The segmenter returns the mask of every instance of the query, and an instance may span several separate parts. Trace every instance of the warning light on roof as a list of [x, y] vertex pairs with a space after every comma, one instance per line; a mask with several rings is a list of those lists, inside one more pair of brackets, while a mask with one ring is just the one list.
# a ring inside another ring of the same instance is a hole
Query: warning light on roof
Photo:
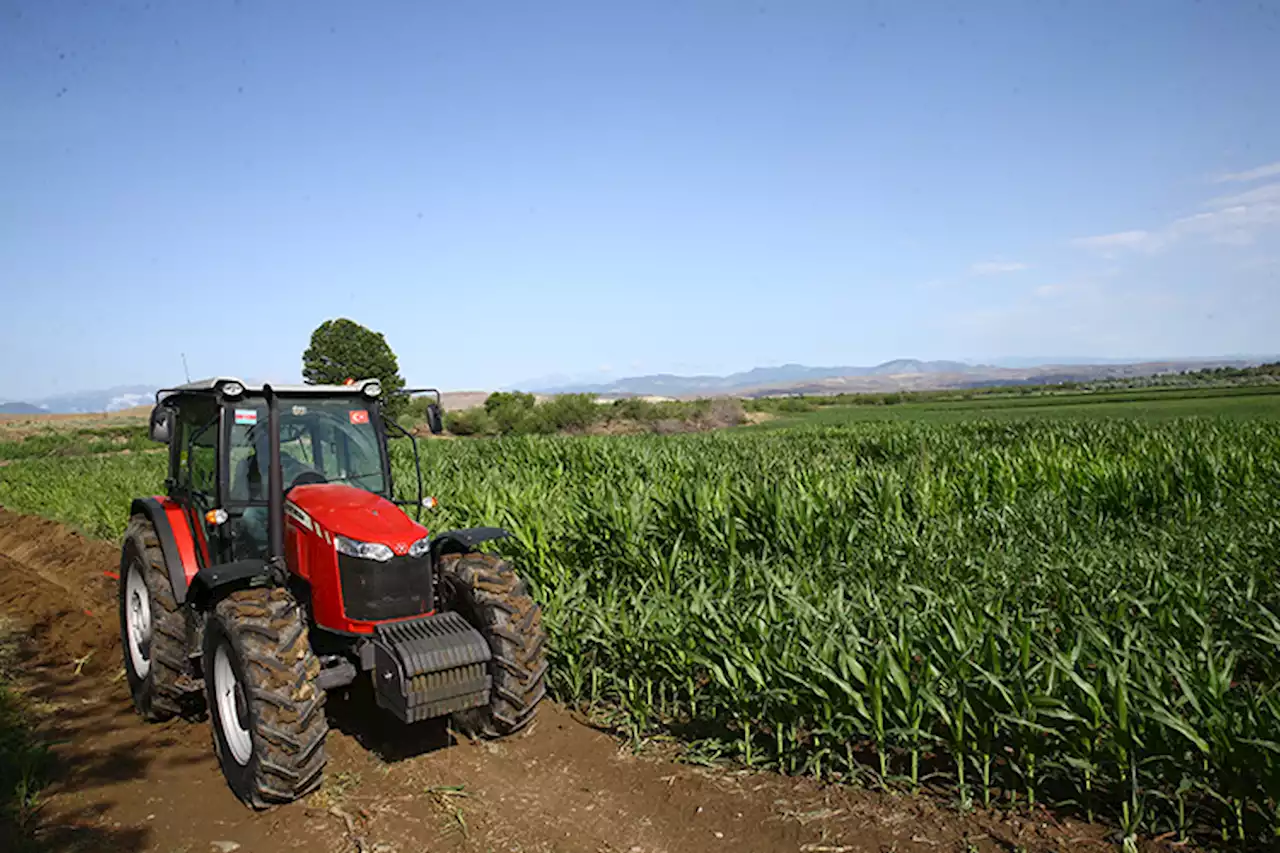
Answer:
[[345, 380], [344, 385], [354, 385], [355, 383], [355, 379], [350, 377]]

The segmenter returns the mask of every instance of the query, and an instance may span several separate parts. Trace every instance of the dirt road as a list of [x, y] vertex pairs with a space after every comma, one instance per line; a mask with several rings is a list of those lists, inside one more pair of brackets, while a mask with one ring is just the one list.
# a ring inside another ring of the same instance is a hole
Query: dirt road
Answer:
[[960, 816], [943, 802], [815, 783], [771, 774], [694, 767], [632, 753], [552, 702], [545, 705], [532, 732], [509, 742], [456, 742], [444, 725], [397, 726], [373, 707], [369, 693], [356, 688], [329, 696], [329, 764], [324, 788], [303, 802], [260, 814], [247, 810], [226, 788], [213, 757], [207, 721], [180, 721], [147, 726], [134, 713], [122, 678], [115, 599], [116, 546], [83, 538], [55, 523], [0, 511], [0, 612], [21, 628], [16, 678], [54, 747], [56, 771], [40, 812], [37, 839], [45, 850], [177, 853], [288, 851], [407, 853], [419, 851], [556, 851], [560, 853], [692, 853], [699, 851], [841, 853], [929, 851], [1104, 850], [1103, 829], [1041, 814], [1030, 817], [983, 813]]

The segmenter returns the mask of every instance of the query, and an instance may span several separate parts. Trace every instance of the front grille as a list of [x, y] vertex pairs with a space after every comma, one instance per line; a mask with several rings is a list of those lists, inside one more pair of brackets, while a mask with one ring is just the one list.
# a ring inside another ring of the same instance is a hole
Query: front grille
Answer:
[[348, 619], [367, 621], [379, 621], [421, 615], [433, 609], [432, 581], [429, 554], [421, 557], [397, 556], [386, 562], [378, 562], [339, 554], [338, 563], [341, 581], [344, 612]]

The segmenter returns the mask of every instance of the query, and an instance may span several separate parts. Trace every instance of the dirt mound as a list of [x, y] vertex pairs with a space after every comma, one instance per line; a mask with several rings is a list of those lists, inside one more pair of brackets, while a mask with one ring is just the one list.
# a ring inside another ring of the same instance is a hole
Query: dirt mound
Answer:
[[119, 666], [119, 635], [115, 579], [105, 573], [118, 571], [119, 552], [108, 543], [88, 539], [54, 522], [16, 514], [0, 509], [0, 610], [20, 618], [28, 628], [30, 639], [41, 647], [48, 656], [81, 662], [80, 671], [92, 673]]

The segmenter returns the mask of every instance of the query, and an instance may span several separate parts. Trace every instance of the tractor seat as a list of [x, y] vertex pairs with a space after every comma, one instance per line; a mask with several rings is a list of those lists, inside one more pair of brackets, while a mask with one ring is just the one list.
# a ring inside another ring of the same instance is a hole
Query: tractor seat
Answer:
[[231, 480], [231, 501], [249, 501], [262, 499], [265, 495], [266, 465], [262, 466], [264, 470], [259, 473], [257, 455], [243, 458], [237, 465], [235, 473]]
[[[267, 465], [265, 462], [259, 467], [257, 454], [245, 458], [239, 462], [231, 482], [231, 501], [247, 501], [266, 500]], [[282, 454], [281, 461], [283, 478], [286, 490], [293, 485], [327, 482], [327, 478], [313, 468], [287, 454]]]

